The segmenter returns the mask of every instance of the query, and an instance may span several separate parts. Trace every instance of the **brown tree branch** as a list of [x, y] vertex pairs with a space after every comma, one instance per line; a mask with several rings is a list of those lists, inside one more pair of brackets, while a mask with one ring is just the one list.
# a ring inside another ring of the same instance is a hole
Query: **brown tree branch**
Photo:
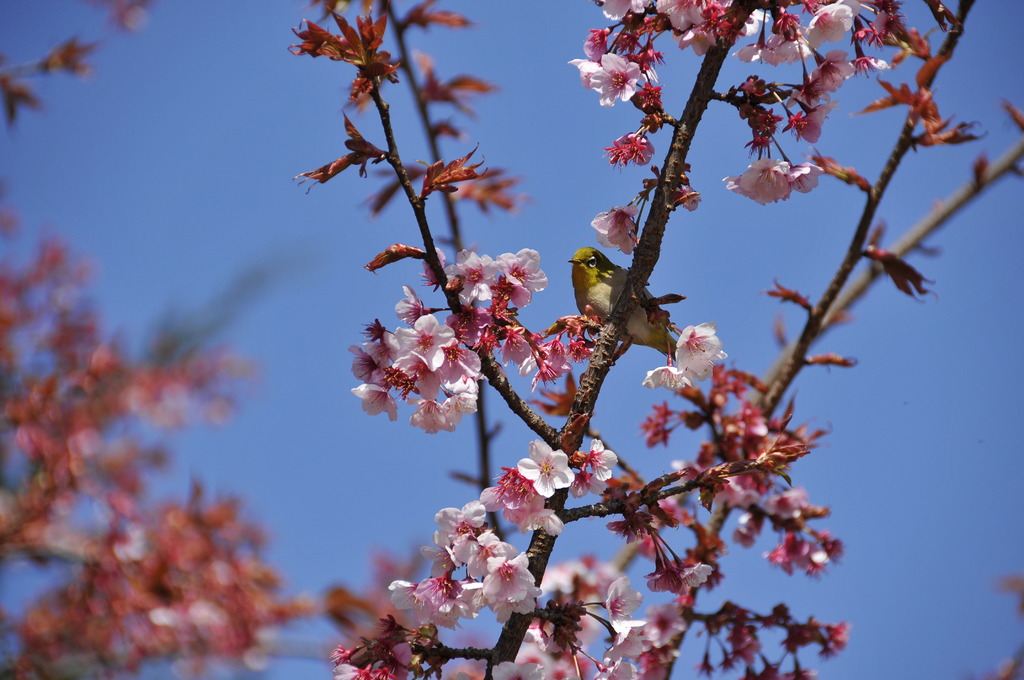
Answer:
[[[877, 180], [868, 192], [864, 208], [850, 244], [832, 280], [812, 310], [800, 336], [781, 360], [778, 371], [770, 382], [766, 382], [768, 389], [756, 403], [769, 417], [776, 409], [786, 391], [805, 364], [805, 359], [810, 346], [823, 330], [825, 321], [842, 289], [860, 258], [879, 205], [892, 178], [906, 153], [912, 148], [918, 117], [912, 108], [908, 113], [899, 136]], [[935, 57], [947, 57], [952, 54], [962, 34], [962, 30], [951, 28]], [[957, 16], [961, 26], [975, 0], [961, 0]], [[919, 86], [923, 88], [930, 88], [942, 64], [934, 67]]]

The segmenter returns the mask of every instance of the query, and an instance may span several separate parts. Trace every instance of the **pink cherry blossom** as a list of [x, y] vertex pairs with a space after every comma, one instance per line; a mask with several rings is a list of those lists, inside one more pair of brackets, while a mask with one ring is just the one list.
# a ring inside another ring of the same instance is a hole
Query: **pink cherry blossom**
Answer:
[[824, 171], [817, 165], [810, 163], [804, 163], [792, 167], [787, 176], [793, 190], [804, 193], [809, 192], [818, 186], [818, 178]]
[[765, 499], [763, 506], [766, 512], [782, 518], [798, 518], [803, 510], [810, 505], [807, 492], [803, 487], [796, 487]]
[[602, 246], [619, 248], [624, 254], [631, 254], [635, 245], [639, 240], [637, 234], [637, 226], [634, 219], [639, 210], [636, 206], [612, 207], [609, 211], [600, 213], [592, 220], [591, 225], [597, 232], [597, 240]]
[[743, 546], [748, 548], [753, 545], [761, 531], [763, 521], [758, 519], [750, 512], [744, 512], [739, 518], [737, 527], [734, 532], [733, 536], [733, 540]]
[[546, 276], [539, 266], [540, 256], [537, 251], [530, 249], [522, 249], [515, 254], [507, 253], [500, 255], [496, 262], [499, 269], [513, 286], [511, 301], [518, 307], [524, 306], [530, 302], [533, 293], [546, 289], [548, 281]]
[[522, 533], [526, 533], [538, 530], [542, 530], [552, 536], [558, 536], [564, 528], [564, 524], [558, 517], [553, 510], [545, 507], [545, 500], [543, 496], [536, 494], [529, 502], [517, 508], [504, 510], [503, 516], [506, 520], [516, 525]]
[[520, 508], [528, 504], [538, 497], [532, 481], [521, 473], [518, 468], [502, 468], [505, 472], [498, 480], [497, 486], [485, 488], [481, 493], [480, 500], [488, 511], [495, 511]]
[[603, 29], [590, 29], [587, 37], [584, 43], [584, 52], [588, 58], [596, 64], [607, 51], [607, 39], [611, 32], [607, 27]]
[[534, 663], [517, 663], [509, 661], [505, 661], [497, 665], [493, 669], [492, 674], [493, 680], [545, 680], [543, 668], [540, 664]]
[[439, 547], [458, 544], [475, 537], [477, 530], [483, 527], [486, 522], [486, 510], [481, 502], [474, 500], [466, 504], [461, 509], [451, 508], [445, 508], [437, 512], [434, 519], [439, 528], [434, 534], [433, 539], [435, 544]]
[[454, 550], [455, 557], [467, 566], [467, 575], [472, 578], [482, 579], [488, 573], [487, 566], [489, 560], [494, 559], [506, 560], [515, 557], [518, 551], [513, 545], [502, 541], [491, 531], [486, 531], [472, 541], [467, 541], [458, 546]]
[[511, 362], [522, 366], [527, 360], [531, 359], [533, 350], [529, 337], [530, 333], [526, 328], [519, 326], [506, 328], [507, 333], [505, 341], [502, 346], [501, 355], [502, 362], [506, 365]]
[[625, 633], [635, 626], [631, 618], [642, 602], [642, 594], [630, 587], [630, 579], [626, 576], [621, 576], [610, 584], [604, 604], [612, 626], [617, 632]]
[[409, 402], [419, 406], [410, 417], [410, 422], [413, 426], [418, 427], [431, 435], [440, 431], [454, 431], [456, 422], [453, 422], [452, 415], [444, 406], [436, 401], [428, 399], [411, 398]]
[[677, 31], [685, 31], [698, 24], [703, 23], [702, 10], [702, 0], [657, 0], [656, 7], [658, 12], [667, 16], [673, 28]]
[[442, 346], [455, 339], [454, 330], [447, 326], [441, 324], [433, 314], [427, 314], [418, 318], [411, 328], [400, 328], [395, 331], [395, 336], [400, 344], [399, 354], [418, 358], [431, 371], [437, 370], [444, 361]]
[[497, 266], [487, 254], [482, 256], [470, 250], [463, 250], [457, 255], [456, 263], [445, 268], [446, 275], [450, 278], [457, 276], [461, 277], [463, 281], [463, 287], [459, 294], [459, 300], [465, 305], [469, 305], [478, 300], [488, 300], [492, 298], [490, 286], [493, 282], [498, 270]]
[[727, 183], [726, 188], [749, 198], [762, 205], [771, 202], [788, 199], [792, 191], [788, 175], [790, 167], [787, 161], [764, 158], [751, 163], [746, 171], [740, 176], [732, 176], [724, 178]]
[[844, 39], [845, 35], [853, 27], [853, 18], [862, 11], [859, 0], [839, 0], [835, 3], [820, 7], [808, 25], [807, 40], [811, 47], [817, 49], [823, 42], [837, 42]]
[[482, 584], [483, 599], [496, 614], [499, 622], [505, 622], [512, 613], [526, 614], [532, 612], [536, 605], [536, 598], [541, 595], [541, 590], [534, 583], [534, 579], [528, 568], [529, 562], [526, 553], [520, 553], [511, 559], [495, 558], [488, 560], [488, 573], [484, 578]]
[[651, 161], [654, 153], [654, 147], [645, 134], [630, 133], [616, 139], [611, 146], [604, 149], [611, 165], [625, 166], [630, 163], [638, 165], [645, 165]]
[[545, 442], [535, 440], [530, 443], [530, 457], [521, 459], [517, 467], [524, 477], [533, 481], [533, 485], [538, 494], [546, 498], [551, 497], [557, 489], [569, 487], [573, 480], [573, 474], [568, 465], [568, 456], [560, 450], [553, 451]]
[[576, 59], [572, 60], [568, 63], [578, 68], [580, 77], [581, 85], [587, 89], [594, 89], [591, 83], [593, 76], [601, 70], [600, 59], [600, 54], [595, 59]]
[[647, 4], [647, 0], [605, 0], [602, 8], [604, 13], [607, 18], [614, 20], [622, 19], [629, 11], [639, 13], [643, 13]]
[[645, 617], [648, 623], [644, 631], [652, 647], [662, 647], [668, 645], [673, 638], [687, 629], [688, 625], [679, 612], [679, 607], [673, 603], [647, 607]]
[[612, 467], [617, 464], [618, 459], [615, 453], [604, 448], [604, 444], [595, 438], [580, 470], [576, 472], [575, 478], [570, 490], [574, 497], [581, 497], [589, 493], [601, 494], [607, 488], [607, 479], [610, 479], [613, 473]]
[[722, 349], [722, 341], [716, 336], [717, 325], [711, 321], [695, 326], [688, 326], [682, 331], [677, 345], [676, 360], [678, 366], [690, 372], [699, 380], [703, 380], [710, 376], [715, 361], [720, 361], [728, 356]]
[[406, 297], [399, 301], [395, 307], [395, 311], [399, 319], [411, 325], [421, 316], [426, 314], [423, 303], [412, 288], [404, 285], [403, 287]]
[[820, 91], [829, 92], [835, 92], [841, 86], [844, 81], [854, 75], [856, 71], [854, 64], [850, 62], [847, 54], [844, 50], [838, 49], [827, 53], [824, 59], [811, 74], [811, 80], [816, 80]]
[[603, 666], [599, 668], [599, 672], [594, 676], [594, 680], [635, 680], [638, 676], [638, 672], [635, 665], [621, 658], [617, 658], [612, 663]]
[[441, 380], [447, 383], [455, 383], [464, 378], [474, 381], [480, 377], [480, 357], [474, 352], [462, 346], [454, 340], [440, 348], [443, 361], [437, 369], [437, 373]]
[[716, 44], [716, 38], [712, 33], [701, 31], [695, 27], [691, 27], [680, 34], [677, 38], [677, 43], [681, 49], [692, 48], [694, 52], [697, 56], [704, 56], [708, 50]]
[[728, 357], [722, 349], [721, 339], [716, 336], [716, 324], [709, 322], [695, 326], [687, 326], [682, 332], [678, 341], [675, 356], [676, 366], [663, 366], [648, 372], [642, 384], [648, 388], [665, 387], [673, 390], [695, 385], [696, 381], [704, 380], [710, 376], [715, 362]]
[[351, 390], [353, 394], [362, 400], [362, 408], [370, 415], [374, 415], [383, 412], [387, 413], [391, 421], [397, 420], [397, 405], [394, 399], [385, 388], [375, 384], [366, 383], [359, 386]]
[[759, 55], [763, 61], [773, 66], [796, 63], [811, 58], [812, 52], [802, 39], [788, 39], [784, 36], [779, 34], [773, 34], [766, 41], [764, 50]]
[[617, 54], [607, 53], [601, 57], [600, 68], [589, 77], [589, 87], [600, 93], [600, 105], [608, 107], [613, 106], [616, 100], [628, 101], [636, 91], [641, 72], [639, 65], [629, 61]]

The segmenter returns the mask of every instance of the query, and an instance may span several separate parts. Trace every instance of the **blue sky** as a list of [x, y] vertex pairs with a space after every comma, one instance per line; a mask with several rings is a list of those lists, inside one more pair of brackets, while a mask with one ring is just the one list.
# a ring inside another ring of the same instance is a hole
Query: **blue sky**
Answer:
[[[165, 2], [155, 5], [142, 31], [117, 35], [88, 6], [18, 3], [0, 7], [0, 48], [13, 62], [30, 59], [74, 33], [86, 41], [111, 34], [94, 57], [95, 74], [84, 83], [60, 76], [37, 82], [46, 109], [25, 115], [0, 137], [0, 169], [8, 201], [21, 212], [27, 244], [38, 234], [58, 234], [95, 265], [93, 291], [107, 328], [130, 343], [144, 337], [168, 311], [200, 308], [252, 267], [270, 267], [276, 274], [224, 330], [221, 339], [262, 367], [236, 418], [221, 428], [197, 428], [169, 438], [177, 456], [171, 474], [154, 485], [161, 494], [184, 496], [193, 476], [218, 493], [242, 495], [272, 537], [266, 556], [285, 574], [290, 591], [318, 593], [334, 582], [358, 584], [368, 578], [370, 548], [383, 545], [400, 553], [430, 541], [436, 509], [462, 505], [475, 495], [448, 474], [473, 466], [473, 429], [430, 436], [399, 422], [365, 416], [352, 394], [349, 347], [375, 316], [393, 327], [392, 307], [419, 272], [403, 262], [371, 275], [361, 267], [390, 243], [417, 241], [411, 214], [398, 204], [371, 220], [361, 202], [379, 183], [350, 172], [308, 192], [291, 178], [344, 154], [341, 112], [351, 73], [343, 64], [290, 56], [291, 29], [310, 12], [299, 3], [249, 3], [243, 12], [225, 3]], [[795, 386], [798, 419], [831, 430], [823, 446], [793, 469], [793, 479], [834, 512], [823, 524], [846, 542], [846, 558], [820, 581], [786, 576], [761, 560], [767, 538], [750, 550], [733, 547], [720, 596], [762, 611], [784, 600], [800, 615], [852, 622], [849, 650], [819, 667], [824, 678], [976, 676], [1016, 649], [1024, 635], [1011, 598], [994, 590], [1000, 576], [1024, 570], [1022, 458], [1014, 425], [1020, 409], [1021, 230], [1019, 178], [992, 188], [930, 241], [942, 253], [911, 260], [934, 284], [935, 295], [912, 301], [885, 281], [854, 309], [856, 321], [831, 333], [818, 348], [858, 358], [856, 369], [807, 369]], [[461, 156], [476, 145], [488, 165], [519, 175], [529, 200], [515, 216], [463, 211], [464, 237], [492, 256], [526, 247], [538, 249], [551, 284], [520, 317], [534, 329], [574, 310], [566, 260], [579, 245], [596, 245], [590, 222], [595, 214], [632, 198], [645, 172], [611, 169], [602, 148], [637, 124], [633, 107], [601, 108], [567, 61], [581, 56], [586, 29], [605, 25], [598, 9], [579, 0], [531, 7], [501, 3], [450, 3], [479, 23], [469, 31], [432, 30], [416, 39], [445, 76], [466, 71], [500, 85], [500, 92], [478, 100], [476, 119], [463, 121], [473, 139], [445, 146], [446, 158]], [[814, 193], [766, 208], [724, 190], [721, 177], [740, 174], [747, 164], [745, 125], [722, 104], [707, 112], [693, 149], [691, 180], [704, 199], [698, 212], [673, 217], [650, 288], [689, 296], [672, 314], [680, 325], [715, 320], [733, 366], [761, 374], [776, 356], [771, 326], [781, 306], [763, 294], [775, 280], [816, 298], [841, 257], [862, 205], [858, 192], [826, 178]], [[924, 149], [909, 155], [879, 211], [893, 239], [970, 176], [969, 164], [982, 151], [993, 159], [1020, 134], [999, 108], [1017, 94], [1020, 76], [1004, 55], [1001, 2], [977, 3], [957, 57], [941, 74], [935, 90], [943, 115], [978, 123], [984, 138], [964, 147]], [[610, 445], [650, 477], [693, 455], [698, 438], [679, 435], [668, 449], [646, 450], [635, 435], [650, 405], [669, 396], [639, 387], [655, 355], [633, 349], [612, 372], [594, 418]], [[861, 79], [844, 87], [817, 149], [874, 178], [902, 122], [900, 111], [850, 117], [883, 91], [871, 79]], [[679, 112], [699, 62], [690, 54], [671, 53], [662, 74], [667, 110]], [[498, 464], [512, 465], [526, 453], [531, 434], [511, 417], [494, 408], [489, 417], [504, 426], [494, 446]], [[610, 556], [618, 545], [597, 524], [561, 538], [554, 558], [565, 559], [582, 549]], [[427, 158], [403, 91], [390, 87], [401, 149], [409, 160]], [[328, 677], [327, 663], [292, 661], [272, 664], [267, 677]], [[783, 80], [769, 69], [732, 61], [719, 88], [758, 70]], [[382, 141], [372, 117], [352, 118], [369, 140]], [[311, 623], [297, 634], [330, 641], [330, 627]], [[700, 659], [701, 644], [685, 649], [678, 677]], [[798, 158], [810, 148], [787, 140], [787, 153]], [[900, 83], [913, 75], [903, 68], [885, 77]], [[800, 316], [785, 308], [792, 334]], [[658, 159], [668, 138], [653, 137]], [[919, 3], [906, 3], [922, 25]]]

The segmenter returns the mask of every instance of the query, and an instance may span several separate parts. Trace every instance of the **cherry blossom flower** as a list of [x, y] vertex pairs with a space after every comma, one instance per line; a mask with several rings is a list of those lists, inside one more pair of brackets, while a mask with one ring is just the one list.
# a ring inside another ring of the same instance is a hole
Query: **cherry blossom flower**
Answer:
[[538, 496], [533, 484], [532, 480], [523, 475], [518, 468], [502, 468], [505, 472], [498, 480], [498, 485], [484, 489], [481, 493], [480, 500], [488, 511], [495, 511], [520, 508], [528, 504]]
[[452, 418], [452, 413], [441, 404], [436, 401], [429, 399], [410, 398], [408, 402], [419, 406], [410, 417], [410, 422], [413, 426], [418, 427], [430, 434], [434, 434], [440, 431], [454, 431], [456, 423]]
[[637, 669], [635, 665], [620, 658], [610, 664], [599, 668], [599, 673], [595, 675], [595, 680], [635, 680], [638, 675]]
[[510, 522], [516, 524], [520, 531], [524, 533], [541, 530], [552, 536], [558, 536], [564, 528], [564, 524], [558, 517], [553, 510], [545, 507], [543, 496], [537, 494], [526, 504], [516, 509], [506, 509], [503, 513], [503, 517]]
[[607, 596], [604, 602], [613, 629], [620, 633], [625, 634], [632, 628], [636, 627], [636, 622], [631, 619], [632, 614], [638, 609], [643, 599], [642, 594], [630, 587], [630, 581], [627, 576], [623, 576], [612, 582], [608, 589]]
[[662, 647], [668, 645], [673, 638], [687, 629], [688, 625], [679, 612], [679, 607], [673, 603], [647, 607], [645, 617], [647, 624], [644, 631], [652, 647]]
[[677, 365], [693, 374], [697, 380], [704, 380], [711, 375], [713, 367], [715, 361], [720, 361], [728, 356], [722, 349], [722, 341], [716, 336], [717, 325], [711, 321], [695, 326], [688, 326], [682, 331], [677, 346], [676, 359]]
[[352, 389], [351, 392], [362, 400], [362, 407], [370, 416], [385, 412], [391, 421], [397, 420], [397, 405], [394, 398], [390, 395], [387, 389], [378, 385], [366, 383]]
[[638, 213], [639, 209], [631, 205], [623, 207], [619, 206], [613, 207], [608, 211], [600, 213], [592, 220], [591, 225], [597, 232], [597, 240], [602, 246], [619, 248], [624, 254], [631, 254], [636, 243], [638, 243], [637, 228], [634, 218]]
[[440, 367], [444, 360], [443, 345], [447, 344], [455, 338], [454, 330], [447, 326], [441, 324], [433, 314], [428, 314], [420, 317], [414, 323], [412, 328], [400, 328], [395, 331], [395, 336], [400, 344], [400, 355], [412, 356], [420, 360], [429, 370], [434, 371]]
[[545, 443], [539, 440], [535, 440], [530, 443], [530, 457], [521, 459], [518, 464], [518, 468], [523, 477], [533, 481], [533, 485], [538, 494], [546, 498], [551, 497], [557, 489], [569, 487], [573, 480], [573, 473], [568, 466], [568, 456], [560, 450], [554, 451]]
[[726, 177], [727, 189], [748, 197], [763, 205], [767, 203], [787, 199], [792, 191], [787, 176], [789, 164], [785, 161], [766, 158], [751, 163], [747, 171], [740, 176]]
[[698, 24], [703, 23], [702, 10], [702, 0], [657, 0], [656, 7], [658, 12], [667, 16], [673, 28], [677, 31], [685, 31]]
[[[813, 143], [819, 141], [823, 121], [831, 111], [838, 107], [838, 103], [826, 101], [811, 109], [808, 113], [800, 112], [791, 117], [785, 129], [793, 129], [799, 139]], [[791, 170], [790, 174], [791, 180], [794, 174]], [[797, 189], [804, 192], [810, 189]], [[805, 171], [801, 171], [800, 175], [808, 173]], [[795, 166], [793, 170], [801, 166]]]
[[625, 166], [630, 163], [638, 165], [645, 165], [651, 161], [654, 153], [653, 145], [646, 136], [641, 134], [630, 133], [616, 139], [611, 146], [604, 149], [611, 165]]
[[487, 564], [492, 559], [508, 560], [515, 557], [518, 551], [513, 545], [502, 541], [491, 531], [486, 531], [478, 536], [473, 540], [468, 540], [456, 546], [453, 552], [456, 558], [467, 566], [467, 575], [472, 578], [482, 579], [488, 573]]
[[698, 381], [703, 380], [710, 376], [715, 362], [728, 357], [722, 349], [721, 339], [716, 336], [716, 324], [708, 322], [695, 326], [689, 326], [684, 329], [677, 343], [674, 366], [663, 366], [648, 372], [642, 384], [648, 388], [664, 387], [674, 390], [693, 385]]
[[533, 576], [528, 569], [529, 563], [528, 556], [523, 552], [510, 559], [496, 558], [488, 559], [488, 573], [484, 578], [482, 584], [482, 592], [484, 600], [495, 613], [499, 622], [505, 622], [512, 613], [526, 614], [532, 612], [536, 605], [536, 599], [542, 592], [534, 583]]
[[454, 330], [458, 341], [470, 346], [475, 346], [492, 323], [493, 318], [487, 309], [476, 307], [465, 309], [459, 314], [451, 314], [445, 319], [445, 324]]
[[545, 680], [543, 668], [540, 664], [534, 663], [517, 663], [509, 661], [505, 661], [497, 665], [493, 669], [492, 674], [493, 680]]
[[600, 68], [589, 76], [589, 88], [597, 91], [600, 95], [600, 105], [607, 107], [613, 106], [616, 100], [628, 101], [636, 91], [641, 72], [639, 65], [630, 61], [616, 54], [606, 53], [601, 57]]
[[476, 537], [477, 530], [483, 527], [486, 522], [486, 510], [481, 502], [473, 500], [463, 506], [461, 510], [454, 508], [445, 508], [437, 512], [434, 519], [440, 529], [434, 533], [433, 540], [438, 547], [450, 546], [456, 546]]
[[692, 48], [694, 52], [697, 56], [704, 56], [708, 50], [715, 45], [716, 41], [714, 34], [698, 30], [696, 27], [692, 27], [677, 36], [677, 43], [681, 49]]
[[463, 379], [474, 381], [480, 377], [480, 357], [474, 352], [462, 346], [454, 340], [440, 348], [443, 361], [436, 371], [439, 378], [446, 383], [456, 383]]
[[824, 59], [811, 74], [810, 79], [818, 82], [820, 91], [831, 92], [836, 92], [845, 80], [856, 74], [856, 67], [850, 61], [847, 54], [844, 50], [838, 49], [827, 53]]
[[450, 278], [461, 277], [464, 285], [459, 293], [459, 299], [465, 305], [469, 305], [478, 300], [489, 300], [492, 296], [490, 286], [493, 282], [498, 270], [497, 266], [487, 254], [482, 256], [471, 250], [463, 250], [457, 255], [456, 263], [445, 268], [446, 275]]
[[779, 517], [792, 519], [799, 517], [804, 509], [810, 506], [807, 490], [802, 487], [795, 487], [765, 499], [763, 506], [766, 512]]
[[603, 12], [607, 18], [614, 20], [622, 19], [628, 12], [643, 13], [647, 4], [647, 0], [605, 0], [602, 7]]
[[819, 8], [809, 23], [807, 33], [807, 41], [812, 48], [817, 49], [823, 42], [837, 42], [844, 39], [845, 34], [852, 28], [854, 17], [861, 12], [861, 6], [859, 0], [840, 0], [836, 2]]
[[739, 518], [737, 527], [733, 535], [733, 540], [743, 546], [748, 548], [752, 546], [760, 533], [763, 522], [758, 520], [751, 512], [744, 512]]
[[607, 27], [603, 29], [590, 29], [587, 37], [584, 43], [584, 52], [588, 58], [595, 63], [599, 62], [601, 58], [607, 51], [607, 39], [611, 32]]
[[446, 547], [422, 546], [419, 551], [423, 557], [431, 563], [430, 575], [434, 577], [442, 576], [451, 572], [459, 566], [455, 559], [451, 547]]
[[818, 186], [818, 178], [824, 172], [819, 166], [809, 163], [805, 163], [792, 167], [787, 177], [793, 190], [804, 193], [808, 193]]
[[513, 287], [511, 300], [516, 306], [521, 307], [529, 303], [532, 298], [532, 294], [545, 289], [549, 280], [539, 266], [540, 256], [537, 251], [530, 249], [522, 249], [515, 254], [507, 253], [500, 255], [496, 262], [498, 268], [507, 278]]
[[606, 450], [603, 443], [599, 439], [594, 439], [589, 452], [586, 457], [580, 470], [577, 471], [570, 491], [574, 497], [581, 497], [589, 493], [601, 494], [607, 486], [607, 481], [613, 474], [612, 467], [618, 463], [618, 457], [610, 450]]
[[576, 59], [572, 60], [568, 63], [578, 68], [582, 87], [588, 89], [593, 89], [591, 82], [594, 75], [601, 70], [600, 60], [601, 54], [595, 58], [589, 59]]
[[418, 318], [426, 313], [423, 303], [412, 288], [406, 285], [402, 285], [406, 296], [396, 304], [395, 311], [399, 319], [411, 325], [415, 323]]

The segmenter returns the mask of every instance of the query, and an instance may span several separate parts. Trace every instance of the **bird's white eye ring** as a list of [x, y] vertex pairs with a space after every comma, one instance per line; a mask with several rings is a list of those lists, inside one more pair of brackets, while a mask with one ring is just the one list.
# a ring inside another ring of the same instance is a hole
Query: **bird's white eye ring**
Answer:
[[593, 268], [597, 267], [597, 258], [593, 256], [586, 261], [587, 266]]

